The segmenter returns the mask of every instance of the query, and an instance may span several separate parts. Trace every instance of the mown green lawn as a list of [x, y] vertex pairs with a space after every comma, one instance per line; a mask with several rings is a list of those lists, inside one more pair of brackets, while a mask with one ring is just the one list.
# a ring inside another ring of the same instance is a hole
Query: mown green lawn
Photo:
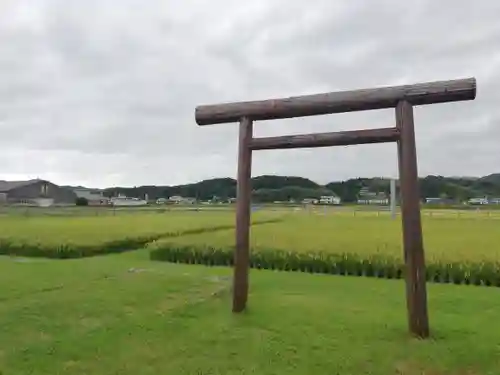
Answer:
[[151, 262], [145, 250], [123, 254], [75, 260], [18, 259], [0, 256], [0, 371], [3, 375], [46, 374], [141, 375], [156, 374], [362, 374], [385, 375], [390, 374], [475, 375], [498, 374], [500, 359], [500, 326], [496, 324], [500, 307], [500, 289], [496, 288], [429, 284], [429, 303], [432, 340], [422, 341], [409, 338], [407, 331], [403, 282], [386, 280], [252, 270], [249, 311], [239, 315], [230, 313], [230, 269]]

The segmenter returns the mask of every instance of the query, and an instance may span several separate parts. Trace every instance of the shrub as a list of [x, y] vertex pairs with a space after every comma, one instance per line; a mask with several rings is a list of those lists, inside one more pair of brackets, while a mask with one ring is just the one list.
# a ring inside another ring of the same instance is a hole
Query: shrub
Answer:
[[[296, 252], [261, 248], [252, 250], [250, 256], [250, 264], [251, 268], [290, 271], [296, 271], [318, 273], [398, 279], [404, 277], [405, 266], [399, 259], [387, 255], [379, 254], [363, 257], [358, 254], [350, 253], [339, 254], [320, 252]], [[204, 264], [210, 266], [227, 266], [233, 264], [234, 247], [216, 247], [189, 245], [181, 245], [163, 240], [150, 242], [147, 246], [150, 251], [150, 260], [192, 264]], [[480, 285], [493, 286], [500, 286], [500, 262], [484, 262], [480, 263], [462, 262], [445, 263], [437, 261], [428, 263], [426, 271], [426, 279], [430, 282]]]
[[88, 206], [89, 202], [88, 201], [85, 197], [78, 197], [75, 202], [77, 206]]

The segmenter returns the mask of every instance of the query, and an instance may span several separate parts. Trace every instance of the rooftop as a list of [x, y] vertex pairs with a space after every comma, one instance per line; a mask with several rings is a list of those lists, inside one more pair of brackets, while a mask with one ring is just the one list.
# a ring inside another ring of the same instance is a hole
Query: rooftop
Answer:
[[45, 180], [37, 179], [31, 179], [33, 180], [19, 181], [10, 181], [0, 180], [0, 192], [6, 192], [16, 188], [33, 184]]

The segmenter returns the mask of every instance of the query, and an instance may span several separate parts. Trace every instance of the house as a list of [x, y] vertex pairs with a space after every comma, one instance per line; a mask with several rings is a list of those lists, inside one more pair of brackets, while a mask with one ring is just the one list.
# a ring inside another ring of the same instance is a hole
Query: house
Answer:
[[169, 196], [169, 201], [175, 204], [193, 204], [197, 201], [196, 200], [195, 198], [187, 198], [180, 196], [171, 196], [170, 198]]
[[358, 192], [358, 197], [357, 204], [374, 205], [389, 205], [389, 199], [386, 193], [382, 192], [371, 192], [368, 187], [364, 187]]
[[425, 203], [427, 204], [431, 204], [450, 205], [454, 203], [455, 203], [452, 199], [439, 197], [427, 197], [429, 198], [425, 198]]
[[156, 201], [156, 204], [160, 205], [165, 204], [167, 204], [168, 200], [166, 198], [160, 197], [162, 198], [158, 198]]
[[443, 202], [443, 198], [433, 197], [426, 197], [425, 199], [425, 203], [430, 204], [436, 204], [441, 203]]
[[316, 204], [318, 203], [318, 199], [312, 198], [306, 198], [302, 200], [302, 204]]
[[16, 204], [25, 205], [46, 207], [54, 205], [71, 205], [75, 204], [77, 197], [73, 190], [69, 188], [59, 186], [46, 180], [37, 179], [22, 181], [10, 181], [0, 180], [0, 203], [7, 204]]
[[105, 206], [110, 204], [110, 198], [103, 196], [103, 191], [96, 189], [78, 188], [73, 189], [73, 190], [78, 198], [83, 198], [87, 200], [89, 206]]
[[488, 199], [486, 198], [472, 198], [467, 201], [469, 205], [484, 205], [488, 204]]
[[110, 200], [110, 204], [114, 206], [144, 206], [148, 204], [147, 200], [136, 198], [123, 196], [121, 195], [117, 197], [112, 197]]
[[321, 196], [319, 200], [319, 204], [339, 205], [341, 204], [341, 200], [340, 197], [331, 195], [333, 196]]
[[183, 201], [183, 197], [179, 196], [170, 196], [168, 199], [169, 202], [178, 204], [182, 202]]

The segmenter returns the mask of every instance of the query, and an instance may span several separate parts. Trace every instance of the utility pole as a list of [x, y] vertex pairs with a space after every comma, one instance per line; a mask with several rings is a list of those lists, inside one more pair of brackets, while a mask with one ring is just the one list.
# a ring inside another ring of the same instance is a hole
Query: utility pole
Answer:
[[396, 218], [396, 202], [397, 198], [396, 187], [396, 179], [392, 178], [391, 177], [390, 184], [390, 207], [392, 220]]

